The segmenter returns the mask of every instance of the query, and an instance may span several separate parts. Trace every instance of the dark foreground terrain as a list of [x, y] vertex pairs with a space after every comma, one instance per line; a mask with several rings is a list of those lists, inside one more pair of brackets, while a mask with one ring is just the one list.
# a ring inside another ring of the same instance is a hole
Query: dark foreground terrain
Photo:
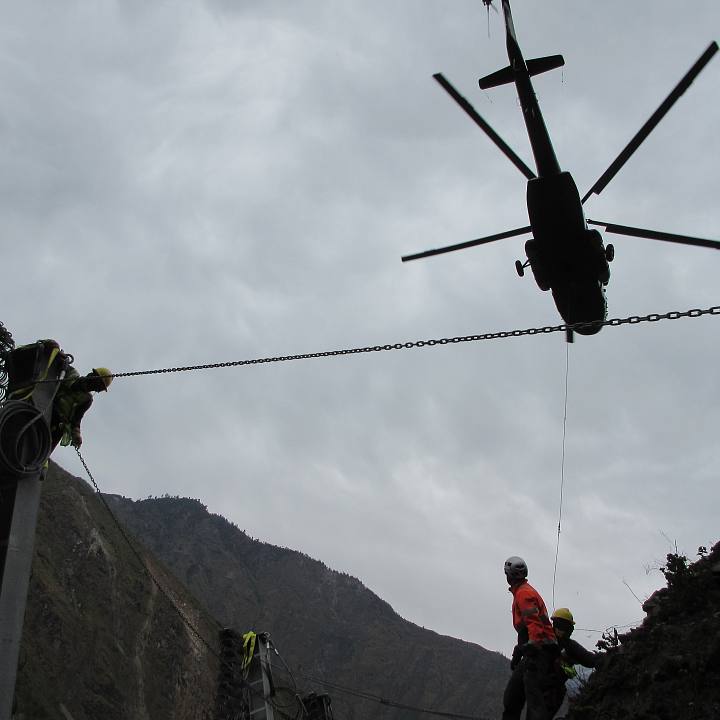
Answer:
[[720, 542], [690, 565], [685, 558], [676, 554], [669, 555], [664, 571], [669, 586], [656, 592], [643, 606], [648, 614], [642, 625], [619, 638], [620, 645], [610, 649], [600, 668], [592, 675], [583, 693], [568, 715], [568, 720], [720, 720]]

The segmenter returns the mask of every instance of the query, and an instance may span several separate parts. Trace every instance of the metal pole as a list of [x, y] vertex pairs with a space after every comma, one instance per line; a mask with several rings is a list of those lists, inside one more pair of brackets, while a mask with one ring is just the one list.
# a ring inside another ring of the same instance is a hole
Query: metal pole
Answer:
[[265, 708], [265, 716], [266, 720], [274, 720], [274, 710], [270, 700], [275, 695], [275, 691], [270, 664], [268, 642], [268, 633], [260, 633], [257, 637], [257, 655], [259, 662], [262, 679], [263, 692]]
[[16, 492], [2, 578], [2, 587], [0, 591], [0, 720], [11, 720], [17, 668], [33, 555], [34, 541], [41, 490], [41, 472], [17, 482]]
[[10, 383], [33, 388], [31, 393], [20, 400], [11, 399], [0, 407], [0, 488], [5, 505], [0, 513], [0, 540], [6, 541], [3, 559], [0, 555], [0, 720], [11, 720], [13, 708], [18, 660], [32, 564], [35, 535], [42, 483], [47, 460], [52, 450], [50, 425], [54, 400], [58, 386], [58, 382], [34, 383], [40, 378], [55, 381], [63, 379], [69, 358], [48, 345], [39, 342], [34, 345], [16, 349], [6, 360]]

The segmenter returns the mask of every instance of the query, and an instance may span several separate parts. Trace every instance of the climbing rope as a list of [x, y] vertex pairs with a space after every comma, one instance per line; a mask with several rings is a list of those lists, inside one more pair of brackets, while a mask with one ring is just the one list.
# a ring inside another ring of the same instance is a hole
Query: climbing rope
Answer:
[[[96, 482], [79, 448], [74, 448], [91, 483], [113, 522], [145, 573], [174, 609], [181, 621], [222, 665], [230, 666], [228, 664], [178, 606], [171, 594], [152, 572], [126, 531], [113, 512]], [[374, 701], [386, 706], [413, 711], [419, 713], [460, 720], [484, 720], [478, 717], [427, 708], [412, 706], [382, 697], [368, 692], [345, 687], [329, 681], [305, 675], [295, 670], [296, 675], [317, 683], [354, 696]], [[260, 692], [246, 682], [241, 680], [243, 686], [260, 699], [268, 701], [279, 715], [287, 720], [294, 720]], [[278, 651], [273, 642], [270, 647], [283, 663], [284, 669], [290, 676], [295, 684], [294, 675]], [[220, 629], [220, 625], [215, 619], [210, 620]], [[270, 666], [277, 667], [272, 661]], [[304, 715], [302, 706], [299, 711]]]
[[[75, 447], [76, 452], [89, 479], [112, 521], [138, 562], [145, 574], [169, 603], [178, 616], [180, 620], [208, 651], [212, 655], [216, 658], [220, 665], [233, 671], [233, 665], [223, 658], [220, 654], [191, 621], [178, 605], [175, 599], [150, 569], [123, 526], [119, 521], [107, 502], [87, 464], [79, 448]], [[237, 680], [242, 687], [259, 699], [273, 705], [271, 699], [265, 698], [264, 694], [241, 678]], [[286, 720], [296, 720], [283, 712], [280, 708], [274, 707], [278, 715]], [[208, 620], [219, 630], [222, 626], [214, 617]]]
[[38, 474], [51, 451], [51, 436], [50, 429], [41, 411], [32, 404], [16, 400], [10, 400], [0, 408], [0, 466], [16, 478], [23, 478]]
[[75, 447], [76, 452], [97, 494], [116, 528], [149, 578], [165, 598], [169, 601], [181, 620], [201, 642], [209, 650], [218, 657], [217, 653], [177, 605], [171, 595], [148, 567], [142, 556], [113, 512], [96, 482], [79, 448]]

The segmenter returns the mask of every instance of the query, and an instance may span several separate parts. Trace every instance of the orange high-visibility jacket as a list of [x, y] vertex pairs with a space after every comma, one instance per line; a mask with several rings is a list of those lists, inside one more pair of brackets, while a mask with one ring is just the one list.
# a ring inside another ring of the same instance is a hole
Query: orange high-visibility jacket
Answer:
[[553, 627], [548, 615], [546, 607], [541, 596], [525, 579], [509, 588], [513, 596], [512, 610], [513, 624], [518, 634], [518, 643], [523, 644], [527, 641], [538, 644], [555, 643], [556, 639]]

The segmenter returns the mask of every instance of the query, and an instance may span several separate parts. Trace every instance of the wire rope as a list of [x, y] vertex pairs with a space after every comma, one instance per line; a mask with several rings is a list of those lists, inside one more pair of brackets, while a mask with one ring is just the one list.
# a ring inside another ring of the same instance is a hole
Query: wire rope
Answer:
[[[113, 522], [145, 572], [158, 589], [169, 602], [181, 620], [221, 664], [231, 669], [232, 667], [212, 646], [209, 642], [180, 609], [170, 594], [150, 570], [139, 552], [123, 527], [113, 512], [96, 482], [79, 448], [74, 448], [91, 482]], [[461, 720], [484, 720], [479, 717], [413, 706], [389, 699], [367, 692], [345, 687], [339, 684], [305, 675], [297, 671], [293, 674], [289, 667], [273, 642], [271, 647], [282, 662], [282, 667], [294, 681], [295, 675], [312, 681], [361, 698], [374, 701], [387, 706], [416, 712]], [[268, 701], [281, 716], [293, 720], [281, 707], [277, 707], [260, 693], [247, 683], [240, 681], [244, 686], [264, 701]], [[219, 628], [220, 624], [212, 617], [210, 621]], [[270, 660], [271, 667], [281, 668], [281, 666], [273, 664]]]
[[560, 542], [561, 528], [565, 474], [566, 441], [567, 419], [568, 393], [569, 363], [569, 351], [570, 343], [566, 343], [565, 391], [564, 402], [562, 442], [561, 467], [561, 476], [558, 517], [556, 547], [553, 576], [552, 593], [552, 597], [553, 613], [555, 609], [555, 591]]
[[339, 692], [342, 692], [366, 700], [376, 702], [384, 706], [416, 712], [422, 714], [427, 714], [459, 720], [485, 720], [481, 717], [410, 705], [393, 700], [365, 691], [352, 688], [330, 681], [301, 673], [302, 672], [296, 671], [296, 675], [305, 679], [328, 687]]
[[610, 625], [604, 629], [600, 629], [584, 628], [577, 627], [573, 630], [577, 631], [598, 633], [601, 634], [609, 631], [614, 629], [619, 630], [633, 627], [638, 625], [642, 623], [644, 619], [640, 619], [633, 622], [628, 623], [624, 624], [614, 624]]
[[[224, 659], [178, 606], [173, 597], [150, 569], [140, 553], [130, 539], [126, 531], [113, 512], [96, 482], [79, 448], [75, 447], [76, 452], [95, 490], [111, 519], [147, 576], [169, 603], [181, 621], [218, 661], [220, 665], [234, 672], [233, 665]], [[238, 682], [252, 694], [261, 699], [269, 702], [267, 698], [243, 679], [239, 677]], [[218, 629], [222, 628], [220, 624], [215, 618], [209, 617], [210, 622]], [[284, 714], [281, 710], [277, 709], [279, 714], [290, 720], [295, 720]]]

